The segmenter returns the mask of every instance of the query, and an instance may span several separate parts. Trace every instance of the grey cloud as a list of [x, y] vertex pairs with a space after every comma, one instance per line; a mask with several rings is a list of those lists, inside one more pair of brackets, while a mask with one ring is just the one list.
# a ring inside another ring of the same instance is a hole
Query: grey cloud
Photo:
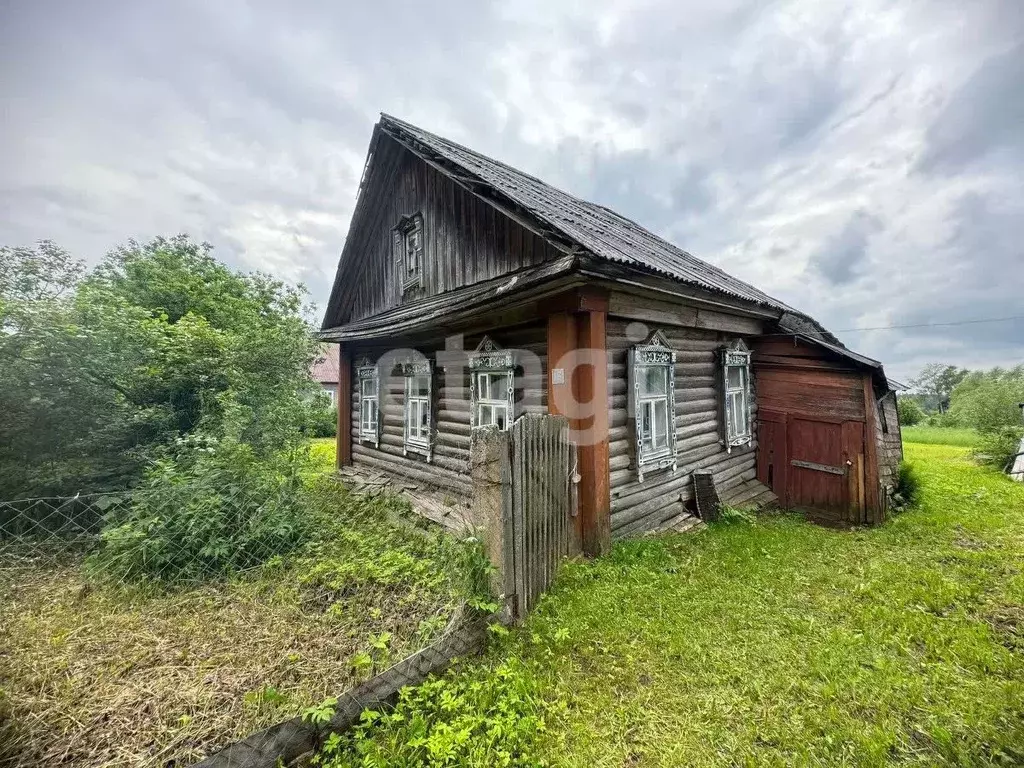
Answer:
[[[642, 10], [605, 3], [544, 6], [543, 18], [528, 2], [457, 0], [424, 10], [408, 0], [357, 3], [184, 0], [171, 5], [100, 0], [88, 3], [6, 3], [0, 21], [0, 81], [6, 116], [0, 127], [0, 242], [17, 244], [48, 237], [93, 260], [119, 241], [185, 231], [211, 242], [230, 264], [306, 282], [322, 307], [344, 239], [372, 124], [382, 110], [419, 123], [628, 216], [839, 329], [1010, 312], [1024, 293], [1016, 240], [1024, 205], [1020, 100], [1007, 97], [1021, 80], [1022, 5], [1014, 0], [978, 4], [863, 1], [842, 5], [801, 0], [674, 3], [662, 0]], [[888, 363], [897, 378], [929, 358], [982, 363], [1021, 353], [1019, 327], [964, 326], [848, 335], [849, 344]], [[948, 82], [964, 84], [947, 95]]]
[[831, 285], [843, 285], [854, 279], [862, 270], [867, 254], [870, 237], [881, 229], [882, 225], [878, 218], [860, 210], [853, 214], [847, 221], [843, 228], [834, 238], [827, 242], [821, 252], [813, 262], [814, 267]]
[[916, 166], [922, 172], [955, 172], [992, 154], [1006, 153], [1014, 155], [1017, 163], [1024, 160], [1024, 42], [1007, 51], [988, 59], [952, 97], [927, 132], [927, 147]]

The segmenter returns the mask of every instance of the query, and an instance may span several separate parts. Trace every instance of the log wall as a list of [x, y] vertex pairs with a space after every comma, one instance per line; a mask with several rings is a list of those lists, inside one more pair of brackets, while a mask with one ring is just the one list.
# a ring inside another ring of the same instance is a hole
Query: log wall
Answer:
[[876, 438], [878, 446], [877, 452], [879, 465], [879, 478], [883, 487], [893, 488], [899, 465], [903, 458], [902, 441], [895, 392], [889, 392], [879, 400], [878, 406], [880, 418], [876, 421]]
[[[729, 491], [756, 477], [756, 437], [749, 446], [735, 447], [728, 453], [722, 441], [722, 421], [716, 358], [717, 349], [735, 339], [739, 330], [760, 332], [759, 322], [739, 317], [723, 315], [720, 325], [729, 325], [729, 331], [669, 324], [665, 322], [712, 324], [715, 313], [699, 313], [682, 305], [637, 301], [613, 294], [612, 307], [619, 315], [609, 319], [607, 333], [610, 425], [609, 462], [611, 489], [611, 522], [613, 538], [622, 538], [655, 529], [685, 511], [686, 504], [692, 499], [691, 473], [697, 469], [711, 469], [722, 498], [728, 501]], [[675, 427], [678, 469], [644, 473], [644, 481], [638, 483], [628, 408], [628, 352], [642, 330], [627, 314], [643, 319], [647, 332], [660, 329], [677, 354]], [[757, 396], [752, 403], [756, 419]]]
[[[379, 447], [358, 441], [360, 402], [358, 380], [352, 387], [353, 462], [419, 483], [446, 489], [459, 499], [468, 500], [470, 493], [470, 415], [469, 372], [465, 356], [445, 349], [445, 339], [439, 338], [402, 347], [418, 350], [434, 362], [432, 414], [432, 460], [427, 464], [426, 457], [415, 454], [403, 455], [405, 387], [404, 377], [379, 370], [381, 427]], [[546, 379], [546, 323], [533, 323], [495, 331], [487, 335], [503, 348], [520, 350], [522, 359], [534, 361], [517, 369], [515, 380], [516, 396], [516, 415], [524, 413], [543, 414], [547, 412]], [[375, 363], [398, 345], [374, 345], [352, 346], [353, 360], [358, 364], [364, 357]], [[482, 338], [482, 334], [464, 337], [464, 351], [472, 353]]]

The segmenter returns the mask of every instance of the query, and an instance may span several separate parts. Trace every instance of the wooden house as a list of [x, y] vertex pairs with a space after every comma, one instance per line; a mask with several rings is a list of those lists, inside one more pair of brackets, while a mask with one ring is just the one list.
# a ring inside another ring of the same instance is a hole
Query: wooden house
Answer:
[[385, 114], [373, 131], [359, 194], [320, 335], [340, 345], [338, 461], [437, 487], [458, 503], [470, 493], [468, 462], [472, 431], [488, 424], [504, 430], [523, 413], [568, 415], [577, 440], [578, 526], [585, 551], [601, 552], [613, 538], [679, 526], [692, 519], [693, 471], [710, 471], [723, 502], [737, 504], [778, 501], [841, 524], [880, 521], [901, 446], [894, 399], [880, 364], [851, 352], [813, 319], [665, 241], [608, 208], [576, 198], [520, 171]]

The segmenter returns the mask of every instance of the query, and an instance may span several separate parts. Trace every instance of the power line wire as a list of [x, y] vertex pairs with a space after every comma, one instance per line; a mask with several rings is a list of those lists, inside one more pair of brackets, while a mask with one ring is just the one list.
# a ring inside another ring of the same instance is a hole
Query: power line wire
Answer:
[[1011, 316], [1009, 317], [969, 320], [938, 323], [928, 323], [884, 326], [861, 328], [854, 328], [837, 330], [836, 333], [845, 333], [861, 331], [869, 331], [912, 328], [937, 327], [957, 326], [962, 325], [1002, 322], [1024, 319], [1024, 316]]

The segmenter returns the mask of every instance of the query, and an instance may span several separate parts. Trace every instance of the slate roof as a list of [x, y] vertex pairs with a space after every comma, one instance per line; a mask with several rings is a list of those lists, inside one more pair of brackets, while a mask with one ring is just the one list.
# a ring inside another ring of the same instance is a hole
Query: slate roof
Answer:
[[647, 269], [697, 287], [731, 296], [782, 311], [795, 311], [756, 288], [699, 259], [652, 233], [640, 225], [601, 205], [580, 199], [510, 166], [386, 114], [382, 114], [380, 124], [382, 130], [403, 143], [414, 142], [420, 150], [427, 149], [439, 159], [453, 164], [472, 181], [485, 184], [528, 211], [533, 216], [600, 259]]

